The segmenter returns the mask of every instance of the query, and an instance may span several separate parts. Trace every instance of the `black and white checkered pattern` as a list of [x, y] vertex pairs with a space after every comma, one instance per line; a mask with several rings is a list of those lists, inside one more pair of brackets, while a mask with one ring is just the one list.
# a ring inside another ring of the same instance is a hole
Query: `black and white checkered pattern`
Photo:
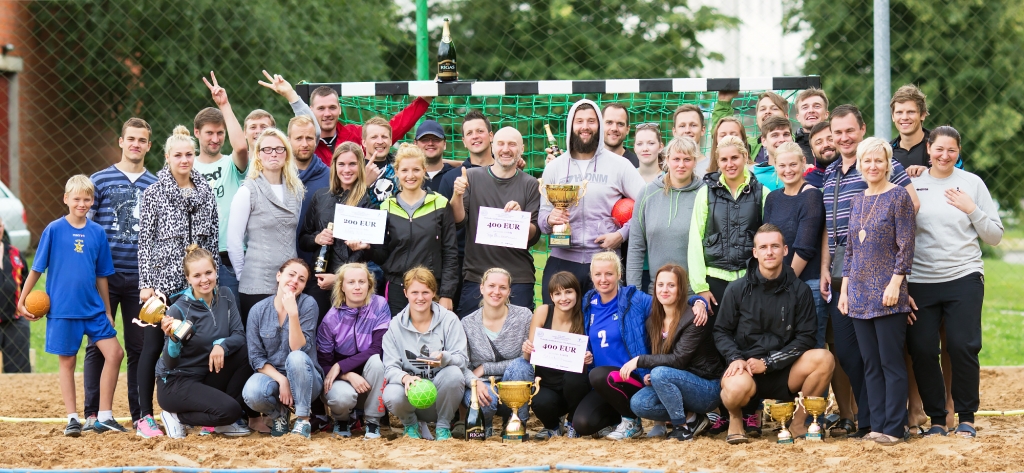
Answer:
[[296, 92], [308, 102], [310, 92], [320, 86], [330, 86], [343, 97], [406, 95], [426, 97], [449, 96], [486, 96], [572, 94], [697, 92], [738, 90], [745, 91], [770, 90], [796, 90], [822, 86], [820, 76], [798, 76], [792, 77], [693, 78], [585, 80], [515, 81], [466, 81], [439, 83], [432, 81], [370, 82], [324, 83], [300, 84], [295, 86]]

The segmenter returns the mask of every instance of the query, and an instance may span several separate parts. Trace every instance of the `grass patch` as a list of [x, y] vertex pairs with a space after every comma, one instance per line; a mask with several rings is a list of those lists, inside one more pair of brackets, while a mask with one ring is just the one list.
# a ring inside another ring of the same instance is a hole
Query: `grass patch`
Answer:
[[1024, 365], [1024, 301], [1021, 297], [1023, 286], [1020, 276], [1024, 266], [1007, 263], [1001, 260], [987, 259], [985, 263], [985, 297], [982, 316], [983, 346], [980, 356], [980, 363], [987, 366], [998, 365]]

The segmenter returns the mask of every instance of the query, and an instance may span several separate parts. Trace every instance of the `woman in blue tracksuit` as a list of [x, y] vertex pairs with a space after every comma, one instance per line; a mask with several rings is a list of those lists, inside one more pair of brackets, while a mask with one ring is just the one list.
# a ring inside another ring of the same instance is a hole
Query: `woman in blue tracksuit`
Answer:
[[635, 369], [626, 380], [620, 376], [620, 368], [634, 357], [651, 353], [645, 325], [652, 306], [652, 297], [633, 286], [620, 287], [621, 265], [619, 258], [614, 252], [601, 252], [593, 257], [590, 270], [594, 289], [588, 291], [583, 300], [584, 329], [590, 344], [588, 353], [592, 354], [594, 367], [589, 374], [590, 383], [594, 390], [582, 400], [573, 417], [572, 425], [580, 436], [596, 434], [614, 440], [639, 437], [643, 432], [639, 417], [630, 409], [630, 398], [643, 387], [643, 377], [650, 372], [646, 369]]

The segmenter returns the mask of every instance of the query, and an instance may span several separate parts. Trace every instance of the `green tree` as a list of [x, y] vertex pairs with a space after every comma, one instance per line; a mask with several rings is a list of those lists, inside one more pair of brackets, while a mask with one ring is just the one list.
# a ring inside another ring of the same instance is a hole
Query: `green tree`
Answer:
[[[966, 168], [982, 177], [1003, 207], [1018, 210], [1024, 193], [1024, 167], [1020, 163], [1024, 145], [1020, 137], [1024, 127], [1024, 69], [1020, 60], [1019, 48], [1024, 42], [1024, 0], [967, 0], [955, 2], [935, 2], [927, 0], [892, 0], [890, 12], [892, 77], [893, 89], [905, 83], [917, 84], [928, 97], [929, 117], [925, 120], [928, 128], [949, 123], [962, 133]], [[868, 120], [873, 108], [873, 60], [872, 9], [861, 0], [787, 0], [789, 30], [809, 28], [812, 33], [804, 48], [806, 74], [820, 74], [832, 104], [851, 103], [860, 106]]]
[[[571, 80], [625, 78], [687, 77], [701, 67], [705, 59], [719, 59], [720, 55], [707, 51], [697, 40], [696, 33], [739, 24], [736, 19], [721, 14], [711, 7], [690, 8], [686, 0], [461, 0], [438, 3], [431, 8], [433, 18], [452, 17], [453, 36], [459, 55], [459, 78], [482, 80], [532, 80], [555, 79]], [[432, 65], [440, 35], [440, 28], [430, 32]], [[411, 32], [407, 32], [405, 41], [395, 40], [395, 45], [407, 54], [412, 41]]]
[[35, 36], [49, 58], [57, 93], [54, 97], [80, 121], [102, 121], [117, 131], [128, 116], [142, 116], [153, 126], [156, 145], [146, 164], [152, 169], [162, 167], [161, 143], [176, 124], [190, 125], [197, 110], [214, 104], [200, 78], [215, 70], [240, 118], [256, 107], [273, 112], [282, 126], [292, 114], [290, 108], [276, 95], [257, 85], [263, 69], [282, 74], [294, 83], [304, 78], [316, 82], [383, 80], [389, 78], [382, 38], [387, 35], [395, 11], [390, 1], [382, 5], [365, 2], [338, 3], [325, 0], [257, 0], [228, 4], [211, 0], [138, 2], [131, 0], [94, 0], [67, 2], [33, 2]]

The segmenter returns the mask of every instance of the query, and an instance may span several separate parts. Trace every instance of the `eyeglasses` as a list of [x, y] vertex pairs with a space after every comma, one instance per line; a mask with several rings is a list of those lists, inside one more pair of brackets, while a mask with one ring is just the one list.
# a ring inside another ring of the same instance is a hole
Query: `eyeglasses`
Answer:
[[286, 151], [286, 147], [282, 146], [277, 147], [268, 147], [260, 148], [260, 151], [265, 154], [284, 154]]
[[657, 123], [650, 122], [646, 123], [641, 123], [636, 125], [635, 130], [650, 129], [660, 130], [660, 125]]

